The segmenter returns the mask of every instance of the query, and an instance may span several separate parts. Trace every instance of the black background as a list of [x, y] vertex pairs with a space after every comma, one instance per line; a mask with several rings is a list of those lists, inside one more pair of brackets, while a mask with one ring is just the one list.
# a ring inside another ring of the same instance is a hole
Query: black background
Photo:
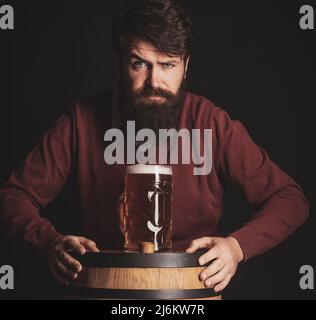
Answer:
[[[315, 297], [315, 291], [304, 291], [299, 288], [299, 266], [306, 264], [316, 267], [315, 248], [316, 244], [314, 211], [315, 197], [313, 152], [315, 147], [314, 127], [316, 52], [316, 30], [302, 31], [299, 26], [299, 7], [304, 4], [316, 5], [315, 1], [247, 1], [243, 2], [216, 0], [210, 1], [198, 1], [187, 0], [181, 1], [191, 16], [196, 29], [196, 40], [189, 69], [189, 89], [195, 93], [205, 96], [229, 112], [232, 117], [244, 123], [255, 142], [269, 152], [271, 159], [290, 175], [302, 186], [311, 205], [310, 220], [287, 240], [269, 252], [240, 266], [238, 273], [226, 291], [226, 299], [310, 299]], [[114, 71], [109, 29], [112, 19], [127, 1], [0, 1], [0, 4], [12, 4], [15, 10], [15, 31], [0, 31], [0, 59], [1, 152], [0, 183], [4, 181], [12, 169], [19, 164], [45, 131], [71, 103], [75, 97], [113, 87]], [[15, 283], [17, 290], [5, 295], [12, 298], [42, 296], [47, 293], [41, 279], [45, 277], [45, 273], [40, 265], [31, 269], [24, 267], [28, 262], [2, 240], [0, 247], [0, 265], [13, 264], [18, 270]], [[253, 214], [253, 210], [241, 196], [233, 190], [228, 190], [225, 213], [222, 221], [223, 233], [236, 229]], [[60, 228], [65, 227], [75, 215], [71, 210], [69, 191], [66, 186], [58, 198], [44, 213]], [[66, 223], [61, 217], [69, 217]]]

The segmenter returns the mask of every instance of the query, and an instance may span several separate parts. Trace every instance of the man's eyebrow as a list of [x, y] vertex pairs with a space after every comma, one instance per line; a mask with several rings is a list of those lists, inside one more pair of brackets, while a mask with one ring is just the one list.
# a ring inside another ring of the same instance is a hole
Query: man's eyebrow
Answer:
[[129, 58], [134, 58], [140, 60], [149, 64], [150, 64], [150, 62], [141, 57], [135, 53], [130, 53], [129, 56]]
[[[150, 64], [152, 63], [148, 61], [135, 53], [131, 53], [130, 55], [129, 53], [129, 58], [134, 58], [142, 61], [146, 63]], [[178, 62], [178, 61], [173, 59], [172, 61], [172, 59], [170, 60], [158, 62], [158, 64], [165, 64], [167, 63], [172, 64], [177, 64]]]
[[166, 60], [168, 61], [158, 62], [160, 64], [168, 64], [166, 63], [171, 64], [178, 64], [178, 61], [176, 60]]

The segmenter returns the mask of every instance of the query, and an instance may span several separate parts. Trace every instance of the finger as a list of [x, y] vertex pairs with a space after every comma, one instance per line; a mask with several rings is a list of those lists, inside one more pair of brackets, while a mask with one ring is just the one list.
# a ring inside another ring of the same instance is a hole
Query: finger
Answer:
[[231, 280], [233, 275], [229, 274], [225, 277], [225, 279], [219, 283], [214, 287], [214, 291], [217, 293], [223, 291], [227, 286]]
[[219, 260], [221, 259], [217, 259], [214, 261], [206, 268], [200, 273], [200, 279], [203, 280], [204, 280], [212, 276], [218, 272], [222, 269], [223, 269], [224, 265], [223, 261]]
[[62, 250], [60, 251], [58, 251], [57, 254], [58, 258], [62, 261], [61, 262], [65, 264], [72, 269], [77, 272], [81, 272], [82, 268], [81, 264], [69, 254], [66, 251]]
[[53, 264], [55, 268], [59, 273], [60, 274], [64, 277], [68, 279], [72, 279], [73, 280], [77, 278], [78, 277], [78, 273], [70, 269], [59, 260], [60, 259], [55, 258], [54, 260], [53, 258]]
[[78, 238], [80, 239], [80, 243], [88, 250], [94, 252], [98, 252], [100, 251], [97, 247], [96, 243], [93, 241], [89, 239], [82, 237]]
[[86, 251], [85, 247], [79, 243], [81, 242], [78, 240], [80, 239], [76, 240], [72, 238], [69, 238], [65, 240], [64, 245], [65, 250], [73, 250], [77, 252], [78, 254], [83, 255]]
[[200, 257], [198, 261], [201, 266], [202, 266], [218, 258], [218, 251], [215, 246], [213, 248], [209, 250], [201, 256]]
[[189, 253], [193, 253], [195, 252], [199, 249], [206, 248], [211, 246], [213, 242], [213, 238], [209, 237], [204, 237], [202, 238], [196, 239], [192, 241], [190, 245], [187, 249], [186, 252]]
[[208, 278], [205, 282], [205, 286], [211, 288], [215, 286], [219, 283], [223, 281], [229, 273], [229, 269], [228, 268], [224, 268], [219, 271], [219, 272], [212, 276]]

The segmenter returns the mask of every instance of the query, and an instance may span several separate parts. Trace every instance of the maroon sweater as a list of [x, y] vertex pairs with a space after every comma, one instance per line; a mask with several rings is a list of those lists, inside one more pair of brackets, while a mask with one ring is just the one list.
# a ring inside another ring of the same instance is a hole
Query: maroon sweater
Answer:
[[[201, 237], [218, 235], [218, 225], [222, 214], [225, 184], [229, 182], [244, 194], [247, 199], [259, 211], [251, 220], [231, 235], [237, 239], [243, 251], [246, 260], [271, 248], [286, 238], [308, 218], [308, 204], [299, 186], [269, 159], [268, 154], [254, 143], [241, 123], [230, 119], [227, 113], [203, 97], [187, 92], [179, 117], [178, 128], [198, 129], [211, 128], [213, 132], [213, 168], [209, 175], [193, 176], [194, 162], [190, 165], [173, 165], [173, 219], [174, 223], [173, 246], [174, 250], [185, 250], [193, 239]], [[19, 239], [36, 250], [46, 251], [53, 240], [60, 235], [50, 222], [40, 215], [40, 209], [48, 205], [57, 195], [72, 172], [76, 174], [77, 205], [79, 209], [77, 215], [82, 227], [82, 235], [95, 240], [99, 247], [109, 249], [121, 248], [122, 238], [117, 222], [117, 200], [124, 189], [124, 165], [107, 165], [104, 160], [105, 145], [104, 132], [112, 127], [112, 99], [110, 94], [99, 94], [79, 101], [66, 113], [60, 117], [54, 125], [43, 137], [19, 169], [13, 172], [9, 179], [0, 190], [0, 225], [14, 239]]]

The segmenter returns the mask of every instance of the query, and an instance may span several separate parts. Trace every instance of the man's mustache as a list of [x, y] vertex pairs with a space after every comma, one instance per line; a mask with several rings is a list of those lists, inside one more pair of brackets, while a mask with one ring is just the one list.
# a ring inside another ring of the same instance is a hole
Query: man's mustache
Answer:
[[163, 97], [167, 99], [171, 99], [175, 98], [175, 95], [170, 92], [171, 91], [164, 90], [160, 88], [155, 88], [147, 86], [143, 88], [142, 88], [137, 91], [136, 91], [134, 95], [136, 99], [147, 98], [151, 96], [156, 96]]

